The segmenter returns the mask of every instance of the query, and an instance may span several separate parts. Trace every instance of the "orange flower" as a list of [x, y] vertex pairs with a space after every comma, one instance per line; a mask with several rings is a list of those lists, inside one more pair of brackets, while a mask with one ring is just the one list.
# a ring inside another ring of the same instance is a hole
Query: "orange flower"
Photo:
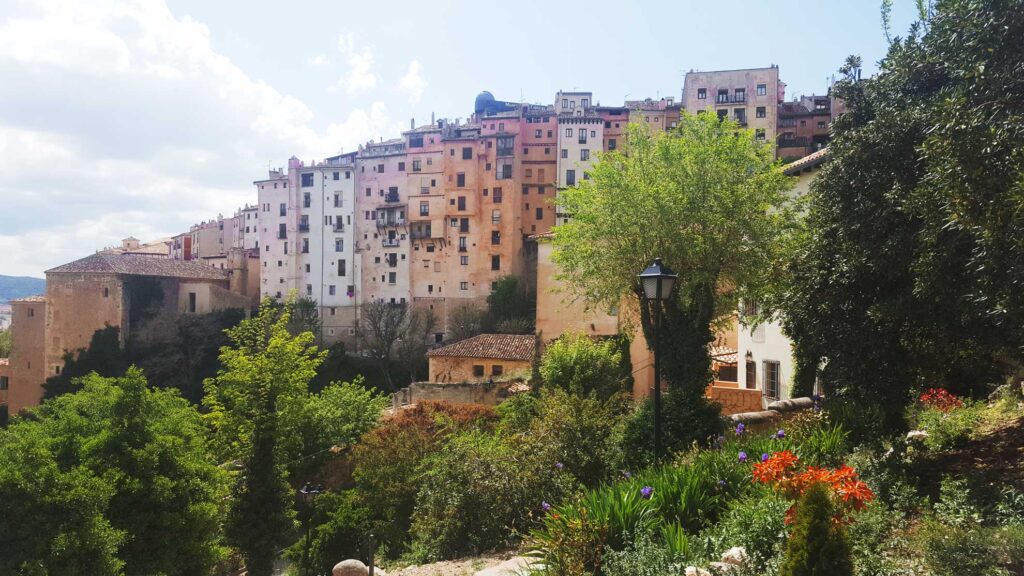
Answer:
[[753, 475], [756, 480], [763, 483], [768, 483], [781, 481], [789, 471], [798, 461], [797, 456], [788, 450], [774, 453], [768, 460], [758, 463], [753, 466]]

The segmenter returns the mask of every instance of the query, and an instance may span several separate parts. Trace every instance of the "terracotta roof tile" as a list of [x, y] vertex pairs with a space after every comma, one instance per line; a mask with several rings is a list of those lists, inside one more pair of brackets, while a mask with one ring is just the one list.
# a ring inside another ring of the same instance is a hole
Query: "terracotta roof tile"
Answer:
[[88, 273], [167, 277], [187, 279], [222, 281], [228, 279], [227, 272], [196, 262], [175, 260], [164, 257], [129, 253], [99, 252], [84, 258], [50, 269], [45, 273]]
[[824, 162], [828, 159], [828, 148], [826, 147], [782, 167], [783, 172], [787, 175], [795, 175], [805, 169], [813, 167]]
[[433, 357], [466, 357], [529, 361], [534, 358], [536, 342], [534, 335], [492, 334], [483, 334], [429, 351], [427, 355]]

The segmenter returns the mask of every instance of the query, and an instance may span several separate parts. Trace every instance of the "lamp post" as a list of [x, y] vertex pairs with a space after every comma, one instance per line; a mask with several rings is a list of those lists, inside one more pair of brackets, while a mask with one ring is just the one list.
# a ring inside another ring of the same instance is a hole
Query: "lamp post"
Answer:
[[651, 265], [641, 272], [638, 277], [647, 300], [652, 300], [656, 303], [654, 316], [655, 330], [654, 367], [654, 451], [655, 459], [660, 458], [661, 450], [661, 373], [660, 364], [662, 335], [661, 331], [663, 302], [670, 297], [677, 275], [670, 269], [662, 264], [661, 258], [655, 258]]
[[323, 485], [317, 484], [310, 484], [308, 481], [299, 491], [301, 497], [307, 509], [305, 521], [305, 541], [303, 557], [303, 575], [308, 576], [309, 572], [310, 532], [310, 526], [313, 509], [313, 504], [316, 497], [324, 491]]

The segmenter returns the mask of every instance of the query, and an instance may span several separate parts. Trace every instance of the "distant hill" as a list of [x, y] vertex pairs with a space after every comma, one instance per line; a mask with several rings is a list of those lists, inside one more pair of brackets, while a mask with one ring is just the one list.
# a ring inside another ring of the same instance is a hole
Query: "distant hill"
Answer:
[[40, 278], [8, 276], [0, 275], [0, 305], [15, 299], [33, 295], [42, 294], [45, 292], [45, 280]]

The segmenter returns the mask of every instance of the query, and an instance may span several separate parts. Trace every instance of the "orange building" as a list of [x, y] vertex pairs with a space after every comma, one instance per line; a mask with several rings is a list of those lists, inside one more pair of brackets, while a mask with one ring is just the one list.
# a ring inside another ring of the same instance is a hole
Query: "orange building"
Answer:
[[356, 188], [355, 217], [357, 233], [356, 247], [361, 265], [359, 272], [362, 291], [358, 301], [380, 300], [397, 304], [407, 303], [411, 297], [410, 292], [409, 263], [410, 247], [407, 213], [409, 199], [405, 139], [399, 138], [376, 143], [371, 142], [361, 147], [356, 158]]
[[536, 349], [536, 338], [532, 335], [492, 334], [483, 334], [428, 351], [430, 382], [437, 383], [483, 382], [505, 380], [518, 376], [529, 376]]

